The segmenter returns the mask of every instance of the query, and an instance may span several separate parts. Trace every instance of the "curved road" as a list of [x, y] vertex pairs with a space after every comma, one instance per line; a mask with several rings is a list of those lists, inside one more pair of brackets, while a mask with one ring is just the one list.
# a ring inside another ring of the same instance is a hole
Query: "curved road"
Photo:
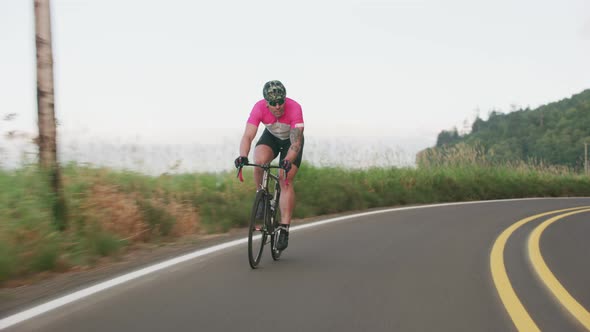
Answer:
[[[590, 207], [590, 198], [514, 200], [416, 207], [377, 211], [369, 214], [332, 220], [318, 226], [292, 229], [289, 247], [279, 262], [273, 262], [267, 249], [259, 269], [251, 270], [248, 266], [245, 243], [203, 255], [107, 289], [40, 314], [41, 307], [20, 316], [0, 317], [0, 327], [10, 331], [351, 331], [511, 331], [518, 330], [585, 331], [590, 307], [590, 240], [590, 210], [563, 216], [567, 211], [538, 216], [543, 213], [571, 208]], [[555, 284], [548, 284], [552, 275], [562, 287], [561, 292], [554, 293]], [[541, 259], [531, 256], [535, 251], [535, 231]], [[18, 323], [24, 315], [35, 316]], [[504, 244], [499, 239], [501, 233], [506, 236]], [[548, 270], [539, 271], [542, 262]]]

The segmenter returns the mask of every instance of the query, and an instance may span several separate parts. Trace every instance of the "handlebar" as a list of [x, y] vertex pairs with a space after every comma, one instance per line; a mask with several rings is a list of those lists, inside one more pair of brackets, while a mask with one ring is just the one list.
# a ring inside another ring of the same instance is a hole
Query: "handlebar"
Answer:
[[[271, 165], [270, 163], [266, 164], [247, 163], [239, 167], [237, 176], [241, 182], [245, 182], [244, 181], [242, 173], [242, 170], [244, 166], [248, 166], [259, 167], [265, 170], [276, 169], [282, 169], [282, 167], [275, 165]], [[287, 174], [288, 172], [285, 172], [285, 183], [288, 187], [289, 183], [288, 181]]]
[[280, 169], [281, 167], [277, 165], [272, 165], [268, 163], [267, 164], [262, 164], [248, 163], [243, 165], [244, 166], [250, 166], [259, 167], [265, 169], [271, 169], [275, 168], [276, 169]]

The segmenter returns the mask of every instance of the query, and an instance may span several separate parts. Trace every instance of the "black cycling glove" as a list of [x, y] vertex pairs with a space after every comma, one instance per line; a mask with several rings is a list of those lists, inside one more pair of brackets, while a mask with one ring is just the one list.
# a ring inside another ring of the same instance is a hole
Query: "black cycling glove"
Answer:
[[248, 158], [245, 156], [241, 156], [237, 158], [236, 158], [234, 162], [236, 168], [239, 168], [244, 166], [244, 165], [249, 163]]
[[288, 173], [292, 167], [292, 164], [290, 160], [284, 159], [281, 164], [280, 167], [285, 170], [286, 173]]

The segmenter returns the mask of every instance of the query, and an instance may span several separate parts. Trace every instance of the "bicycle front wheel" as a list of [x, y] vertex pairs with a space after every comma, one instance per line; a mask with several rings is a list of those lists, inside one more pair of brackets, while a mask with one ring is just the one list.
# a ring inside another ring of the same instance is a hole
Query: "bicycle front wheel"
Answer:
[[[265, 220], [267, 217], [267, 206], [266, 193], [263, 189], [257, 192], [251, 214], [248, 238], [248, 253], [249, 263], [252, 269], [257, 268], [262, 256], [263, 249], [268, 235], [266, 227]], [[263, 209], [260, 212], [259, 209]]]

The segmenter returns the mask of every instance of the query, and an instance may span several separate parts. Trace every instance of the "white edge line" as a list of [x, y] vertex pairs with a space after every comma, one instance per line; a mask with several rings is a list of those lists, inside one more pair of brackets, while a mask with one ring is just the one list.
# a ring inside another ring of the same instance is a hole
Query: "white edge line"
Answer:
[[[203, 249], [143, 268], [103, 282], [58, 298], [18, 313], [7, 317], [0, 320], [0, 330], [7, 328], [73, 302], [135, 279], [189, 260], [200, 257], [219, 251], [233, 247], [247, 242], [248, 238], [242, 238]], [[553, 199], [578, 199], [587, 197], [564, 197], [562, 198], [534, 198], [514, 199], [460, 202], [413, 206], [380, 210], [355, 214], [333, 218], [292, 227], [290, 231], [295, 231], [327, 224], [353, 218], [398, 211], [439, 207], [461, 205], [515, 201], [530, 200]]]

